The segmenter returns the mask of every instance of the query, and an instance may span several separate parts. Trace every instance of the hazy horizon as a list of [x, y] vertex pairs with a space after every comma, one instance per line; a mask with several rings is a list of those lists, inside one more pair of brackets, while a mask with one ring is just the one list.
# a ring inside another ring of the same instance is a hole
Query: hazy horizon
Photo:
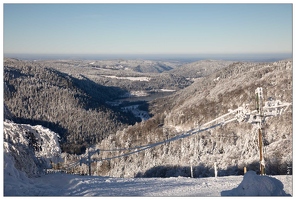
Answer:
[[4, 53], [4, 57], [20, 59], [25, 60], [111, 60], [122, 59], [126, 60], [141, 59], [146, 60], [171, 60], [188, 62], [208, 59], [211, 60], [222, 60], [245, 61], [255, 61], [262, 62], [267, 61], [265, 62], [271, 61], [269, 62], [287, 59], [292, 59], [294, 55], [287, 53], [281, 53], [275, 54], [277, 53], [269, 54], [268, 53], [262, 54], [8, 54]]

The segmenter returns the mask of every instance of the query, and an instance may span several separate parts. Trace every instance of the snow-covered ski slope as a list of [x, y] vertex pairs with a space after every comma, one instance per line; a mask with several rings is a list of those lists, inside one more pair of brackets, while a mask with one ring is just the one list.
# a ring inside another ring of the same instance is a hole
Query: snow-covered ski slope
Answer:
[[[101, 196], [105, 197], [114, 196], [155, 196], [164, 197], [187, 196], [210, 196], [214, 197], [219, 196], [228, 195], [232, 196], [243, 195], [241, 192], [245, 190], [247, 196], [252, 195], [283, 195], [272, 188], [279, 186], [277, 184], [269, 186], [277, 193], [273, 193], [264, 187], [248, 188], [242, 189], [243, 186], [262, 185], [261, 182], [254, 183], [251, 175], [240, 188], [238, 187], [243, 180], [243, 176], [233, 176], [201, 178], [173, 177], [175, 178], [117, 178], [93, 176], [83, 176], [58, 173], [56, 174], [51, 174], [40, 176], [42, 177], [20, 180], [6, 179], [4, 186], [4, 195], [7, 196]], [[282, 176], [273, 176], [282, 182], [285, 194], [292, 195], [292, 176], [280, 175]], [[238, 188], [235, 190], [232, 188]]]

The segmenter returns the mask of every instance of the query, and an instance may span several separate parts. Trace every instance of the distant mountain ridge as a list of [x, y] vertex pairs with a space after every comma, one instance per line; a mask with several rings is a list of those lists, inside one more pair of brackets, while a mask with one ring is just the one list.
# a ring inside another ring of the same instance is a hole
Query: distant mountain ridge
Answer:
[[191, 63], [185, 64], [177, 68], [171, 70], [170, 73], [181, 75], [182, 75], [188, 78], [198, 78], [203, 77], [209, 75], [214, 72], [220, 70], [225, 67], [229, 66], [229, 65], [234, 63], [234, 61], [213, 60], [202, 60], [200, 61], [193, 62]]

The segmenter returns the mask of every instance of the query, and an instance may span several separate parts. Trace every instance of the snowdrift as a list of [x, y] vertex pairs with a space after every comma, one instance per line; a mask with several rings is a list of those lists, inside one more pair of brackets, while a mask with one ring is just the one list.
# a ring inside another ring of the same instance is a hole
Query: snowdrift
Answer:
[[40, 174], [44, 173], [44, 169], [50, 168], [52, 162], [58, 162], [60, 158], [61, 151], [58, 140], [58, 135], [55, 133], [39, 125], [33, 126], [22, 124], [17, 124], [7, 120], [3, 122], [4, 132], [4, 138], [3, 142], [4, 156], [4, 193], [10, 190], [16, 192], [14, 187], [21, 187], [22, 184], [26, 185], [30, 180], [29, 178], [36, 177], [40, 176]]
[[241, 183], [240, 183], [238, 187], [228, 191], [223, 191], [221, 192], [221, 196], [291, 196], [282, 189], [284, 188], [283, 183], [279, 180], [275, 178], [267, 176], [261, 176], [257, 175], [254, 171], [250, 171], [245, 174], [243, 179]]

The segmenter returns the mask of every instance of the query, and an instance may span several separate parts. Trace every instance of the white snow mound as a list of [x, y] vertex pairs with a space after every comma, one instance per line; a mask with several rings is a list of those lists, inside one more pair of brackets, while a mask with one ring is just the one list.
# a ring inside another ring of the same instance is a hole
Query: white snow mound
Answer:
[[291, 196], [283, 190], [283, 183], [279, 180], [275, 178], [267, 176], [260, 176], [255, 173], [257, 172], [252, 171], [248, 171], [244, 176], [244, 177], [242, 181], [237, 188], [231, 189], [233, 190], [223, 191], [221, 192], [221, 196]]
[[20, 171], [25, 172], [28, 177], [34, 177], [39, 174], [42, 170], [46, 168], [50, 168], [51, 162], [56, 162], [60, 161], [60, 157], [61, 151], [58, 140], [58, 135], [50, 130], [39, 125], [35, 126], [32, 126], [24, 124], [18, 124], [7, 120], [8, 121], [4, 121], [4, 139], [3, 143], [4, 151], [4, 172], [10, 172], [4, 174], [16, 174], [11, 171], [14, 168]]

